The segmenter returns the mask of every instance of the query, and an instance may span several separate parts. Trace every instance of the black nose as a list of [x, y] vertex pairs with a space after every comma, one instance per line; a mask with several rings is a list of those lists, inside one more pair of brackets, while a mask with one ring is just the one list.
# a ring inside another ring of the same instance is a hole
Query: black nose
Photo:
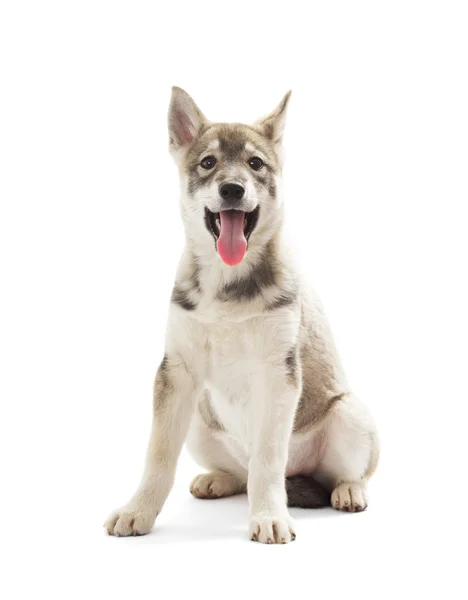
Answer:
[[245, 191], [241, 185], [234, 183], [224, 183], [219, 187], [219, 192], [222, 198], [229, 201], [237, 201], [241, 200], [244, 195]]

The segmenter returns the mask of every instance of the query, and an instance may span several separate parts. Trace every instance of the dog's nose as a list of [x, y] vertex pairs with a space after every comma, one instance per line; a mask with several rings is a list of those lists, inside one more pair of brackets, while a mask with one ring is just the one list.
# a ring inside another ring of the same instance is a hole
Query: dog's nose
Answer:
[[229, 201], [233, 201], [233, 202], [241, 200], [245, 193], [245, 189], [241, 185], [234, 183], [225, 183], [220, 186], [219, 191], [220, 194], [223, 199]]

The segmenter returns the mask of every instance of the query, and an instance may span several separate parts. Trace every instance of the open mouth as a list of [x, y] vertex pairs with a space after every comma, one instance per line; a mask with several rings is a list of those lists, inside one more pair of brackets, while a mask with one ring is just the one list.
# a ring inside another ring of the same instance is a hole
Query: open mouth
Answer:
[[246, 253], [248, 240], [258, 221], [259, 213], [259, 205], [253, 211], [249, 212], [234, 210], [226, 210], [216, 213], [211, 211], [205, 207], [205, 224], [207, 228], [213, 236], [215, 240], [217, 250], [222, 260], [230, 266], [234, 266], [240, 263], [243, 259]]

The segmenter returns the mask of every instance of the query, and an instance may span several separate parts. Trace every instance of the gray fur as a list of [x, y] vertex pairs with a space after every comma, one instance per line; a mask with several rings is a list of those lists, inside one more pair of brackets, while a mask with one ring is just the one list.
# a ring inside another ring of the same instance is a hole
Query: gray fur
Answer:
[[171, 297], [171, 301], [179, 306], [185, 310], [189, 311], [193, 311], [196, 307], [197, 303], [193, 302], [190, 298], [187, 291], [183, 289], [176, 284], [173, 289]]
[[[247, 125], [235, 123], [208, 124], [202, 124], [198, 135], [193, 144], [188, 150], [186, 159], [188, 179], [187, 193], [191, 196], [200, 190], [211, 185], [213, 181], [219, 183], [225, 180], [230, 168], [234, 165], [244, 166], [254, 180], [256, 186], [264, 187], [272, 199], [276, 198], [277, 191], [274, 176], [280, 172], [281, 168], [279, 157], [276, 146], [269, 139], [253, 128]], [[247, 167], [248, 160], [252, 158], [252, 154], [246, 147], [247, 143], [251, 143], [264, 155], [268, 157], [268, 163], [259, 171], [254, 171]], [[212, 141], [217, 141], [219, 145], [216, 151], [217, 167], [211, 170], [204, 170], [199, 167], [201, 159], [214, 153], [209, 148]]]
[[191, 196], [204, 187], [209, 185], [212, 181], [216, 174], [216, 170], [212, 170], [208, 171], [202, 175], [199, 174], [198, 165], [193, 167], [189, 170], [188, 187], [187, 191]]
[[286, 376], [288, 381], [291, 385], [296, 386], [298, 382], [299, 377], [298, 368], [298, 351], [297, 347], [293, 347], [289, 352], [286, 357], [285, 363], [286, 365]]
[[299, 432], [308, 430], [322, 420], [337, 402], [342, 401], [350, 389], [343, 383], [345, 380], [337, 359], [334, 347], [330, 346], [331, 342], [325, 342], [323, 336], [317, 328], [323, 321], [320, 317], [316, 306], [308, 303], [302, 297], [302, 312], [300, 334], [300, 361], [302, 368], [302, 391], [295, 417], [295, 424], [294, 431]]
[[281, 291], [279, 295], [271, 302], [266, 305], [266, 310], [271, 311], [291, 305], [297, 302], [297, 295], [295, 292], [287, 291]]
[[193, 255], [191, 269], [190, 282], [192, 287], [196, 292], [201, 293], [202, 291], [200, 280], [200, 276], [201, 268], [196, 259]]
[[321, 485], [311, 477], [295, 476], [286, 479], [286, 487], [288, 503], [288, 507], [313, 508], [321, 508], [330, 506], [330, 493]]
[[157, 411], [163, 410], [166, 406], [168, 397], [173, 391], [173, 385], [170, 378], [169, 369], [169, 360], [167, 354], [165, 354], [161, 362], [157, 372], [154, 384], [153, 397], [153, 402], [154, 410]]

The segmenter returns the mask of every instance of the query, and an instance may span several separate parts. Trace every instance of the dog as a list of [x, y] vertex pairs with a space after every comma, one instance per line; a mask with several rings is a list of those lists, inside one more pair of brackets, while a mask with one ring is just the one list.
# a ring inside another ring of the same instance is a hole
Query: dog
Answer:
[[323, 309], [314, 294], [307, 291], [283, 239], [283, 204], [281, 188], [283, 128], [291, 92], [287, 93], [275, 110], [252, 125], [210, 122], [184, 90], [174, 86], [169, 109], [169, 147], [180, 172], [181, 209], [186, 241], [171, 297], [164, 357], [155, 377], [153, 423], [142, 482], [128, 505], [112, 513], [104, 525], [109, 534], [117, 536], [142, 535], [150, 531], [173, 485], [177, 461], [184, 441], [195, 460], [206, 470], [192, 481], [190, 491], [196, 498], [213, 499], [248, 492], [250, 513], [249, 538], [262, 543], [288, 543], [296, 537], [288, 506], [316, 508], [330, 505], [340, 511], [360, 512], [367, 507], [367, 484], [377, 465], [380, 446], [371, 413], [352, 392], [346, 380]]

